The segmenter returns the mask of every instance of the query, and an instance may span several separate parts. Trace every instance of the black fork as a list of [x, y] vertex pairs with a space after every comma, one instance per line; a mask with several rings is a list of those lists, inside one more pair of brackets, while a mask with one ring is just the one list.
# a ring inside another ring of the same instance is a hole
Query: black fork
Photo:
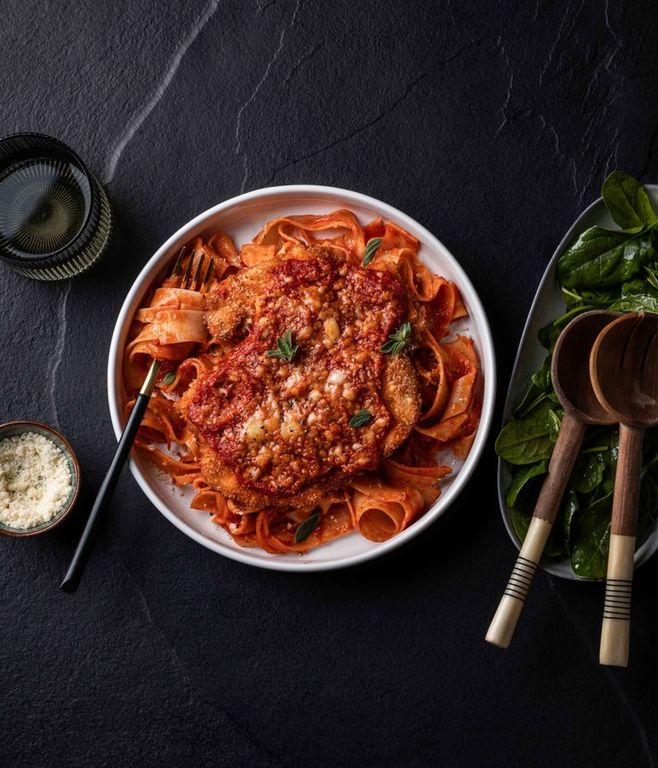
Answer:
[[[100, 488], [86, 524], [66, 574], [60, 586], [63, 591], [71, 594], [76, 590], [90, 554], [99, 521], [110, 503], [115, 487], [149, 403], [150, 399], [161, 365], [161, 360], [153, 359], [136, 400], [127, 423], [122, 433], [112, 461]], [[180, 288], [191, 290], [200, 290], [208, 281], [213, 271], [214, 259], [210, 258], [205, 273], [203, 269], [206, 255], [202, 254], [194, 266], [196, 252], [190, 255], [180, 281]], [[185, 245], [180, 251], [171, 274], [173, 276], [181, 276], [183, 260], [186, 250]]]

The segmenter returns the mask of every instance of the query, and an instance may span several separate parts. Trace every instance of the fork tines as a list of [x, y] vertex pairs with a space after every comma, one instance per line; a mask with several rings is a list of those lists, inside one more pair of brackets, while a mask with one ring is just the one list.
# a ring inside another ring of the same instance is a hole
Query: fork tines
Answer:
[[180, 275], [182, 270], [183, 274], [180, 281], [180, 286], [182, 289], [195, 290], [201, 290], [204, 285], [208, 282], [214, 272], [214, 257], [210, 258], [204, 273], [204, 267], [206, 260], [205, 254], [201, 251], [200, 258], [195, 261], [198, 252], [196, 250], [190, 255], [183, 271], [183, 264], [184, 258], [187, 251], [187, 246], [183, 246], [179, 253], [172, 271], [172, 276]]
[[177, 258], [171, 273], [173, 277], [180, 273], [182, 260], [187, 249], [187, 246], [183, 246], [180, 251]]
[[181, 286], [184, 290], [188, 287], [187, 285], [188, 281], [191, 271], [192, 264], [194, 259], [195, 251], [190, 256], [187, 262], [186, 268], [182, 279]]
[[203, 253], [197, 263], [196, 269], [194, 273], [191, 284], [190, 288], [193, 290], [200, 290], [202, 283], [200, 283], [198, 289], [196, 287], [197, 281], [202, 271], [205, 259], [205, 255]]

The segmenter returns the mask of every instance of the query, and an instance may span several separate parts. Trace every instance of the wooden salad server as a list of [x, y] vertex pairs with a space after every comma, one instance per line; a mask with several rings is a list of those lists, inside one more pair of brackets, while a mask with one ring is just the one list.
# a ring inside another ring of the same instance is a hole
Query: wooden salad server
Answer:
[[509, 646], [536, 570], [558, 512], [564, 492], [588, 425], [612, 424], [616, 421], [601, 405], [591, 385], [588, 364], [591, 349], [600, 331], [619, 315], [606, 311], [591, 311], [578, 316], [563, 329], [554, 348], [551, 369], [552, 382], [557, 397], [564, 410], [560, 430], [549, 462], [548, 471], [540, 492], [527, 533], [503, 596], [486, 635], [486, 641], [502, 648]]
[[593, 388], [598, 398], [614, 419], [620, 422], [619, 445], [613, 501], [605, 598], [599, 658], [601, 664], [626, 667], [629, 659], [631, 597], [643, 450], [644, 430], [658, 424], [658, 314], [628, 313], [619, 317], [601, 332], [592, 349], [590, 357], [590, 372]]

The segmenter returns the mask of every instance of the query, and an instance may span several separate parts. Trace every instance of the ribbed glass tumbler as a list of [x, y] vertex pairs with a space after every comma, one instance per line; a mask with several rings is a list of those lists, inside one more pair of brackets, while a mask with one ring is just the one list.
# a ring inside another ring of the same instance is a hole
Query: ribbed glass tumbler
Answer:
[[89, 172], [78, 156], [58, 139], [36, 133], [20, 133], [0, 139], [0, 259], [18, 272], [33, 279], [54, 280], [70, 278], [86, 270], [99, 259], [107, 247], [112, 227], [112, 217], [109, 202], [101, 185]]

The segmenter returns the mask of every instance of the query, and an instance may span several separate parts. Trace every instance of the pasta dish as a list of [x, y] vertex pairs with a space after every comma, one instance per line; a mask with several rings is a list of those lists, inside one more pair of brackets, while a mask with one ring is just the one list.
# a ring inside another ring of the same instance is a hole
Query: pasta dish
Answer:
[[468, 315], [456, 285], [430, 272], [418, 257], [420, 242], [392, 222], [377, 219], [363, 226], [349, 210], [325, 214], [275, 218], [239, 250], [225, 232], [187, 244], [172, 275], [159, 281], [135, 315], [125, 351], [124, 375], [129, 413], [152, 359], [162, 360], [159, 378], [135, 442], [177, 486], [193, 488], [192, 508], [205, 512], [241, 546], [260, 547], [270, 553], [303, 552], [354, 530], [372, 541], [385, 541], [411, 524], [440, 496], [442, 480], [453, 471], [440, 457], [466, 458], [480, 418], [482, 383], [476, 351], [470, 337], [451, 332], [451, 323]]

